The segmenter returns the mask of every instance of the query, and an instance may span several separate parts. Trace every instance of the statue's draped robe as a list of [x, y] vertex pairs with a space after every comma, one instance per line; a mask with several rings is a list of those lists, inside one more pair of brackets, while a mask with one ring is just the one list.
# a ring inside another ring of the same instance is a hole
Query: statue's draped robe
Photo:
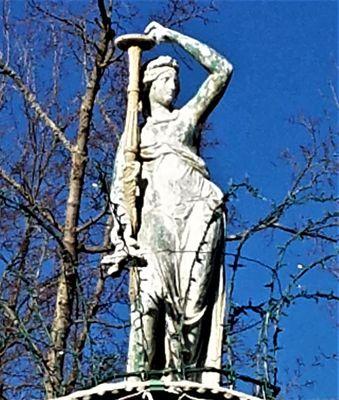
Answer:
[[[128, 372], [148, 371], [158, 369], [169, 369], [175, 371], [168, 374], [168, 379], [188, 379], [218, 384], [221, 376], [214, 372], [188, 373], [184, 377], [174, 370], [209, 368], [221, 369], [221, 362], [223, 322], [225, 301], [223, 260], [224, 248], [224, 217], [222, 209], [223, 195], [219, 188], [209, 180], [204, 161], [197, 154], [197, 150], [194, 146], [196, 131], [191, 113], [184, 108], [172, 112], [166, 119], [158, 120], [150, 116], [141, 132], [140, 154], [142, 162], [140, 186], [142, 190], [142, 206], [140, 226], [137, 239], [140, 250], [147, 262], [147, 266], [136, 268], [133, 274], [133, 291], [131, 302], [131, 328], [128, 361]], [[116, 165], [111, 197], [118, 221], [112, 232], [112, 241], [117, 243], [116, 257], [129, 240], [128, 219], [121, 204], [121, 167]], [[125, 228], [125, 243], [119, 243], [117, 226]], [[121, 149], [116, 162], [121, 163], [122, 153]]]

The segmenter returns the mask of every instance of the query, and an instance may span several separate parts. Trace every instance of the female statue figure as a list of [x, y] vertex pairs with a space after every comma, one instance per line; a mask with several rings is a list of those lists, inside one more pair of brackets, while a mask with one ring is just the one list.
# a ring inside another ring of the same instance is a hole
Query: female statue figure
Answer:
[[195, 96], [182, 109], [174, 109], [173, 103], [178, 93], [178, 63], [169, 56], [162, 56], [148, 63], [144, 69], [142, 77], [145, 121], [141, 131], [140, 152], [141, 171], [140, 176], [140, 222], [136, 240], [132, 237], [128, 219], [121, 200], [121, 148], [117, 154], [111, 197], [114, 209], [115, 226], [112, 231], [112, 241], [115, 246], [115, 253], [105, 258], [104, 263], [121, 265], [127, 255], [147, 260], [133, 268], [131, 302], [131, 328], [127, 371], [132, 374], [150, 376], [154, 370], [163, 371], [163, 377], [172, 380], [186, 379], [211, 384], [218, 384], [221, 376], [215, 371], [221, 368], [222, 338], [225, 299], [223, 265], [224, 233], [223, 195], [219, 188], [210, 181], [204, 161], [199, 157], [200, 127], [223, 94], [228, 84], [232, 71], [232, 66], [227, 60], [212, 49], [196, 40], [153, 22], [147, 26], [145, 33], [158, 42], [171, 42], [179, 45], [208, 71], [209, 75]]

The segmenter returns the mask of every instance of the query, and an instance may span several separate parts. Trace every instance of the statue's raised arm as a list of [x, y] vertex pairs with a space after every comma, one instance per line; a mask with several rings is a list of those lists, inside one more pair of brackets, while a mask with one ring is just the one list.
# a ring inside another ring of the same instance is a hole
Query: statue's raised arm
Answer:
[[157, 43], [166, 42], [173, 42], [178, 44], [185, 50], [210, 73], [200, 88], [195, 96], [184, 106], [183, 110], [193, 113], [193, 117], [197, 123], [206, 118], [217, 104], [228, 85], [233, 69], [233, 67], [229, 61], [207, 45], [202, 43], [197, 40], [170, 29], [164, 27], [160, 24], [156, 22], [152, 22], [145, 28], [145, 33], [154, 39]]

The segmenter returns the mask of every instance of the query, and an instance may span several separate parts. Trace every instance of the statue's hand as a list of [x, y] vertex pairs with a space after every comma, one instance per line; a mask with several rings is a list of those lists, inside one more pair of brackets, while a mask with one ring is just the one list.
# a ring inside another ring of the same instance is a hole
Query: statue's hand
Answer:
[[160, 24], [157, 22], [153, 21], [149, 24], [148, 24], [144, 31], [144, 33], [152, 38], [158, 44], [167, 40], [170, 38], [170, 29], [164, 27]]
[[102, 264], [106, 269], [107, 274], [113, 276], [119, 275], [121, 271], [121, 267], [114, 256], [112, 255], [106, 255], [102, 258], [101, 262], [101, 266]]
[[126, 267], [131, 267], [135, 266], [142, 267], [147, 266], [147, 262], [145, 258], [145, 255], [139, 247], [137, 243], [133, 238], [129, 238], [129, 245], [122, 250], [117, 252], [113, 254], [105, 255], [101, 260], [101, 264], [105, 269], [108, 275], [115, 277], [119, 276], [122, 270]]

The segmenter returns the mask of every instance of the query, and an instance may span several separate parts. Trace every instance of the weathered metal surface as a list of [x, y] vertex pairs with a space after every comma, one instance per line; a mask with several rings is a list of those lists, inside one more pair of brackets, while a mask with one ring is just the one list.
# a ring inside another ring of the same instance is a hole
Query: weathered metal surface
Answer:
[[64, 397], [59, 398], [54, 400], [140, 400], [230, 400], [261, 400], [250, 395], [218, 386], [207, 386], [197, 383], [189, 381], [182, 381], [165, 383], [157, 380], [136, 383], [128, 382], [108, 383], [102, 384], [88, 390], [79, 391]]

